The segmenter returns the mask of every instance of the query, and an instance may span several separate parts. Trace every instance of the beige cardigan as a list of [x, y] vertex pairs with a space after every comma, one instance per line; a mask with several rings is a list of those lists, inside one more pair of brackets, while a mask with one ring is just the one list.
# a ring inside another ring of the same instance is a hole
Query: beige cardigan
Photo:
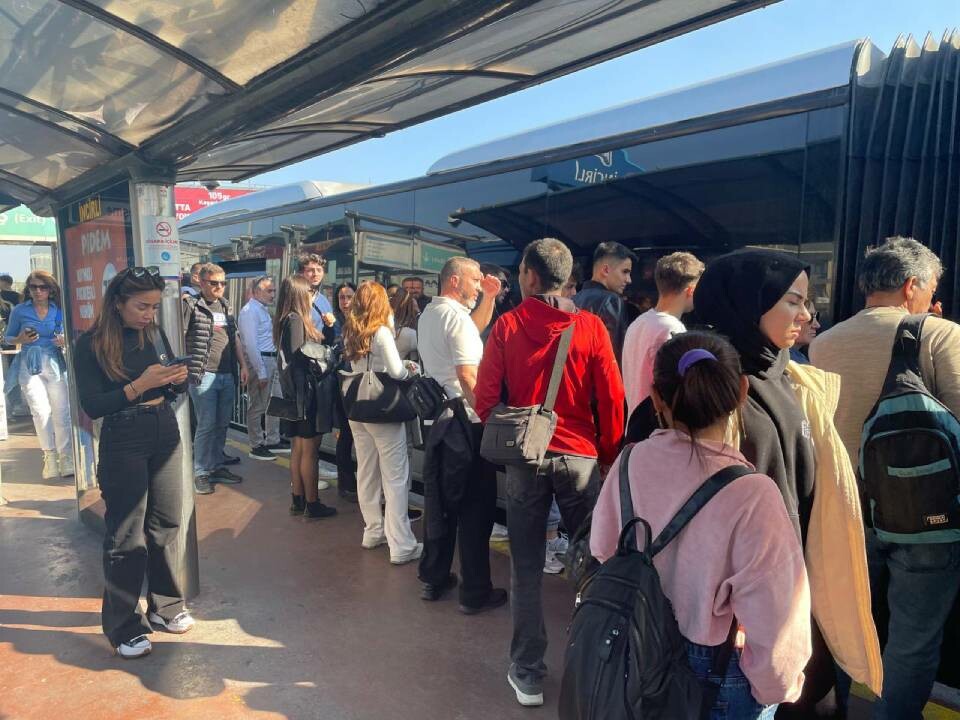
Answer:
[[[839, 398], [840, 376], [806, 365], [791, 362], [786, 366], [801, 408], [810, 425], [816, 460], [814, 501], [807, 536], [805, 555], [811, 593], [812, 611], [833, 657], [848, 675], [869, 688], [877, 695], [881, 693], [883, 670], [878, 638], [871, 611], [871, 599], [863, 523], [855, 474], [833, 421]], [[739, 449], [739, 432], [733, 432], [728, 439]]]

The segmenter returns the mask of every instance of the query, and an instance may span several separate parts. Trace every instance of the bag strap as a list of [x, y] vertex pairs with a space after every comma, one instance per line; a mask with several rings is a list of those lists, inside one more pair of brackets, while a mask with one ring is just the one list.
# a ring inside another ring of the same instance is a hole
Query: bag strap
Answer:
[[721, 490], [739, 477], [757, 473], [744, 465], [731, 465], [719, 471], [707, 479], [684, 504], [647, 549], [648, 555], [652, 558], [657, 554], [680, 533], [683, 529], [710, 500]]
[[552, 412], [554, 407], [558, 392], [563, 370], [568, 354], [575, 326], [575, 321], [572, 321], [563, 332], [560, 337], [556, 358], [555, 358], [549, 383], [546, 398], [542, 406], [542, 410], [547, 413]]
[[[629, 473], [629, 458], [634, 446], [633, 442], [625, 446], [621, 453], [619, 467], [619, 493], [621, 522], [620, 526], [622, 531], [629, 526], [630, 521], [634, 518], [634, 512]], [[627, 541], [631, 543], [630, 547], [636, 547], [636, 535], [634, 529], [631, 525], [627, 533]]]
[[899, 322], [891, 353], [891, 357], [881, 395], [885, 395], [894, 390], [898, 381], [898, 377], [905, 375], [914, 374], [922, 383], [922, 377], [920, 365], [920, 351], [923, 326], [929, 314], [908, 315]]

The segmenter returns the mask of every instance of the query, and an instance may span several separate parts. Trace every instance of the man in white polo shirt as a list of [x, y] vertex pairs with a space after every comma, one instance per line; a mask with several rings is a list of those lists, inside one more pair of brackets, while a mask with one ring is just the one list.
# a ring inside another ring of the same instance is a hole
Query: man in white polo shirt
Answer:
[[433, 602], [457, 584], [457, 577], [450, 572], [455, 548], [459, 536], [461, 570], [463, 581], [460, 591], [460, 611], [466, 614], [473, 614], [504, 605], [507, 600], [507, 590], [493, 588], [490, 577], [489, 542], [496, 506], [496, 469], [479, 456], [482, 427], [474, 409], [477, 371], [484, 352], [480, 333], [470, 314], [477, 303], [479, 292], [492, 299], [500, 290], [500, 280], [491, 276], [483, 276], [476, 261], [463, 257], [448, 260], [440, 273], [440, 294], [433, 298], [418, 320], [418, 349], [425, 373], [435, 379], [443, 386], [448, 398], [462, 398], [473, 430], [471, 472], [465, 483], [464, 493], [456, 511], [448, 514], [445, 533], [437, 539], [426, 538], [418, 576], [424, 584], [421, 598]]

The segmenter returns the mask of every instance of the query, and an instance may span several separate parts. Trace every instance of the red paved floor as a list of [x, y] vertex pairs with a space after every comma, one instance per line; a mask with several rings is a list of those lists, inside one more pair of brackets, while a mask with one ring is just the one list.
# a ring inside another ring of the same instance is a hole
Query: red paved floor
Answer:
[[[433, 605], [419, 601], [415, 566], [392, 567], [385, 547], [370, 552], [360, 548], [361, 524], [357, 506], [337, 504], [332, 490], [322, 494], [342, 511], [336, 519], [310, 524], [289, 516], [286, 469], [245, 459], [239, 470], [247, 479], [240, 487], [219, 487], [214, 495], [198, 498], [202, 594], [190, 604], [200, 624], [187, 636], [154, 634], [154, 654], [139, 661], [123, 661], [113, 655], [99, 628], [101, 579], [99, 537], [78, 522], [72, 481], [39, 481], [40, 455], [30, 428], [20, 425], [0, 448], [6, 506], [0, 508], [0, 720], [50, 719], [255, 718], [409, 720], [555, 717], [564, 634], [573, 596], [562, 577], [544, 577], [548, 629], [552, 641], [547, 660], [552, 673], [545, 686], [546, 706], [541, 709], [520, 709], [505, 681], [511, 622], [506, 608], [475, 617], [461, 616], [451, 598]], [[495, 552], [492, 560], [496, 584], [508, 585], [508, 558]], [[851, 718], [867, 718], [866, 703], [859, 701]]]

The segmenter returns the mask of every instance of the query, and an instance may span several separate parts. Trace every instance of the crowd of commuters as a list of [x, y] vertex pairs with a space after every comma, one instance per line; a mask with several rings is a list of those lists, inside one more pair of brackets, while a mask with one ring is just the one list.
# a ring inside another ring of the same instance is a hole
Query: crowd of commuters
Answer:
[[[387, 545], [391, 564], [417, 563], [422, 599], [433, 603], [458, 587], [459, 610], [469, 616], [510, 604], [513, 627], [506, 678], [521, 705], [541, 705], [547, 668], [541, 575], [558, 570], [567, 545], [557, 526], [573, 533], [590, 518], [589, 552], [601, 563], [616, 555], [626, 496], [656, 538], [695, 491], [727, 467], [747, 469], [715, 495], [653, 561], [686, 643], [686, 660], [697, 678], [720, 686], [710, 718], [842, 717], [853, 680], [878, 693], [875, 718], [918, 719], [934, 683], [945, 623], [960, 588], [960, 542], [951, 536], [903, 541], [875, 530], [858, 467], [863, 426], [882, 393], [901, 319], [933, 310], [941, 262], [917, 241], [894, 237], [861, 262], [859, 282], [867, 309], [823, 332], [810, 289], [810, 268], [795, 255], [769, 250], [741, 250], [704, 262], [686, 251], [665, 255], [656, 263], [657, 304], [631, 321], [624, 294], [637, 256], [619, 243], [601, 243], [594, 254], [591, 277], [580, 289], [572, 252], [558, 239], [538, 239], [524, 248], [516, 274], [460, 256], [443, 265], [436, 297], [426, 297], [422, 278], [410, 277], [390, 289], [372, 281], [337, 286], [331, 304], [322, 291], [324, 262], [306, 254], [276, 293], [272, 277], [258, 277], [236, 323], [224, 298], [224, 270], [209, 264], [196, 268], [196, 288], [183, 294], [187, 363], [168, 367], [169, 345], [154, 323], [162, 281], [138, 267], [113, 279], [95, 325], [75, 346], [81, 405], [90, 417], [104, 417], [99, 476], [106, 504], [104, 631], [124, 658], [148, 653], [150, 624], [183, 633], [192, 626], [165, 551], [177, 531], [179, 440], [169, 402], [188, 390], [198, 419], [194, 447], [196, 492], [211, 492], [211, 483], [241, 481], [226, 468], [225, 435], [237, 383], [246, 385], [250, 458], [264, 461], [290, 451], [291, 512], [311, 520], [337, 514], [318, 495], [328, 484], [318, 475], [318, 439], [338, 426], [337, 473], [340, 496], [360, 504], [363, 549]], [[481, 453], [485, 424], [505, 408], [542, 407], [555, 386], [554, 427], [541, 463], [505, 465], [505, 499], [511, 570], [510, 592], [491, 583], [489, 543], [496, 513], [498, 468]], [[17, 373], [29, 403], [44, 387], [49, 408], [56, 394], [59, 300], [54, 279], [34, 273], [26, 301], [12, 311], [5, 341], [40, 348]], [[444, 393], [439, 410], [422, 422], [356, 420], [339, 383], [371, 372], [391, 383], [429, 377]], [[960, 329], [947, 319], [927, 317], [920, 340], [918, 372], [933, 398], [960, 414]], [[409, 503], [412, 445], [422, 446], [425, 517], [421, 542], [412, 530]], [[871, 600], [885, 598], [890, 617], [882, 656]], [[619, 482], [624, 435], [636, 442], [624, 466], [629, 495]], [[132, 601], [147, 578], [149, 624]], [[714, 668], [729, 637], [738, 638], [727, 668]], [[639, 430], [628, 417], [646, 413], [653, 425]], [[56, 430], [44, 442], [63, 453]]]

